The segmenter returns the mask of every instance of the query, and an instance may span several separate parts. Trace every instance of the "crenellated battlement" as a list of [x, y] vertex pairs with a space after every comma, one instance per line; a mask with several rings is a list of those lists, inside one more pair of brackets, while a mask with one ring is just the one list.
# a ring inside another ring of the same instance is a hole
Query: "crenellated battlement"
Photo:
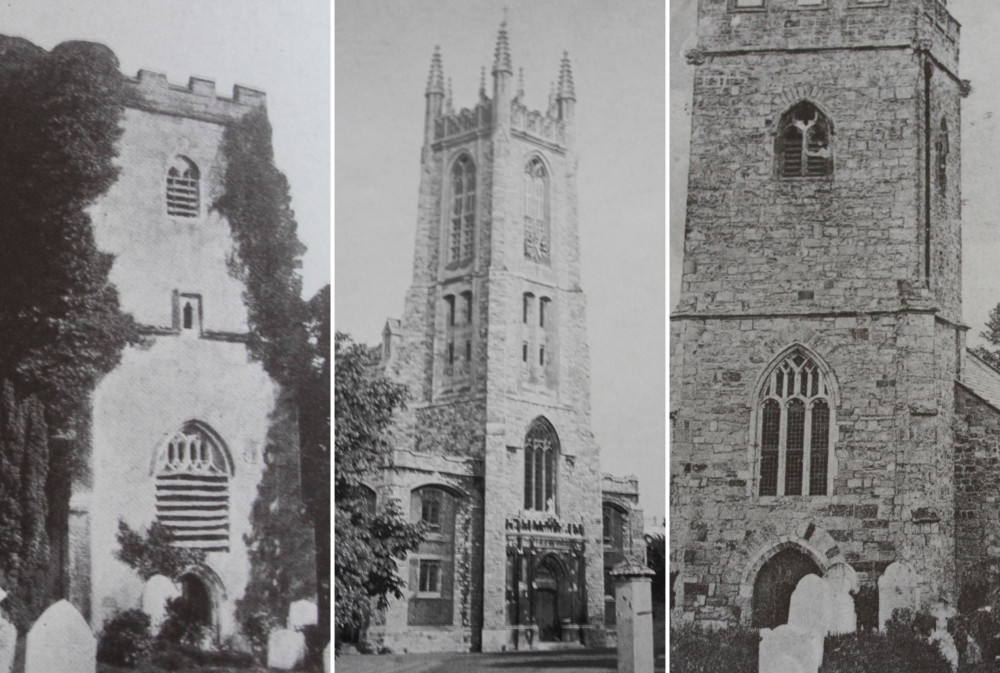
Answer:
[[240, 85], [234, 85], [231, 98], [217, 95], [214, 80], [191, 76], [186, 87], [170, 83], [164, 74], [148, 70], [140, 70], [135, 78], [126, 78], [131, 88], [126, 106], [162, 114], [182, 116], [218, 123], [226, 123], [240, 117], [253, 108], [266, 106], [266, 95], [263, 91]]

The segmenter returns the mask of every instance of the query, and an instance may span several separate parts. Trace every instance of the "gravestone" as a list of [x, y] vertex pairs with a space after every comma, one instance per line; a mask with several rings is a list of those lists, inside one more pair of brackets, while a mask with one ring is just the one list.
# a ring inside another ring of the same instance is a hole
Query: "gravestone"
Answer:
[[292, 670], [305, 659], [305, 639], [303, 633], [286, 629], [278, 629], [270, 632], [268, 642], [267, 666], [280, 670]]
[[829, 632], [830, 618], [830, 585], [816, 574], [808, 574], [801, 578], [792, 594], [789, 607], [788, 620], [788, 625], [804, 629], [824, 636]]
[[166, 616], [166, 605], [168, 600], [179, 597], [181, 592], [174, 582], [162, 575], [153, 575], [144, 586], [141, 601], [141, 610], [151, 618], [151, 631], [154, 635], [158, 633]]
[[823, 577], [830, 590], [828, 613], [828, 633], [832, 635], [838, 635], [856, 632], [857, 622], [855, 606], [853, 595], [860, 589], [860, 582], [856, 571], [849, 565], [845, 563], [840, 563], [831, 567]]
[[759, 673], [817, 673], [823, 658], [824, 635], [817, 632], [791, 625], [785, 624], [772, 629], [760, 629], [762, 639], [759, 646]]
[[948, 621], [957, 615], [955, 608], [943, 603], [938, 603], [931, 608], [931, 614], [936, 620], [936, 626], [929, 639], [931, 643], [936, 645], [951, 667], [952, 671], [957, 670], [959, 659], [958, 649], [952, 636], [947, 629]]
[[907, 608], [913, 610], [918, 610], [920, 606], [920, 591], [921, 577], [906, 564], [902, 562], [894, 562], [887, 567], [883, 575], [878, 579], [879, 605], [879, 630], [884, 630], [886, 622], [891, 618], [893, 610], [900, 608]]
[[48, 608], [31, 627], [27, 637], [25, 665], [25, 673], [94, 673], [96, 669], [96, 642], [87, 623], [73, 605], [65, 600], [61, 600]]
[[10, 673], [14, 660], [17, 642], [17, 634], [16, 627], [0, 615], [0, 673]]
[[300, 630], [305, 626], [318, 624], [318, 610], [316, 604], [308, 600], [303, 599], [290, 603], [287, 622], [287, 628], [291, 630]]

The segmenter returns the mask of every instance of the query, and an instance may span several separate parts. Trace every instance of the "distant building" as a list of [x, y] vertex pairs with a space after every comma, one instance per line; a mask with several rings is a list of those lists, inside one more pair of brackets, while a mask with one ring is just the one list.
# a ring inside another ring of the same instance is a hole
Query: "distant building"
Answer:
[[369, 628], [368, 638], [398, 651], [527, 649], [543, 640], [605, 645], [615, 610], [605, 570], [630, 552], [645, 557], [636, 479], [601, 478], [599, 449], [591, 432], [589, 358], [585, 329], [585, 300], [580, 283], [574, 131], [575, 94], [569, 58], [563, 57], [556, 88], [545, 111], [533, 111], [524, 105], [522, 86], [515, 83], [505, 26], [501, 26], [492, 71], [492, 98], [487, 95], [485, 74], [475, 106], [454, 112], [439, 53], [433, 56], [428, 84], [413, 279], [402, 320], [387, 321], [378, 365], [388, 376], [409, 386], [412, 398], [396, 426], [394, 465], [370, 481], [372, 500], [398, 499], [414, 521], [423, 520], [432, 532], [403, 570], [407, 593]]
[[1000, 374], [967, 351], [961, 304], [960, 100], [969, 90], [958, 74], [959, 27], [942, 0], [699, 0], [697, 48], [688, 55], [695, 68], [690, 170], [681, 299], [671, 319], [671, 574], [679, 617], [715, 624], [741, 622], [767, 628], [786, 621], [791, 590], [802, 576], [849, 564], [861, 579], [857, 613], [878, 614], [877, 581], [892, 562], [904, 563], [919, 575], [922, 603], [955, 602], [998, 555], [996, 477], [1000, 428]]

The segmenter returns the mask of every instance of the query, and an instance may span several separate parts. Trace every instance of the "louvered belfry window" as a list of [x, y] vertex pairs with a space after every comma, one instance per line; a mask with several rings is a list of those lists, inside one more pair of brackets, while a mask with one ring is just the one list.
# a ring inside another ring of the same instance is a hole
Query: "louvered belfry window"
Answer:
[[779, 164], [779, 174], [783, 177], [818, 177], [831, 174], [833, 167], [831, 144], [832, 127], [829, 121], [817, 107], [809, 102], [803, 101], [791, 108], [782, 118], [778, 133], [776, 154]]
[[173, 437], [162, 450], [156, 465], [155, 480], [157, 521], [173, 532], [175, 545], [207, 551], [229, 551], [229, 487], [231, 468], [225, 449], [210, 431], [199, 423], [191, 422]]
[[772, 368], [765, 380], [758, 412], [759, 480], [758, 491], [760, 496], [793, 495], [828, 495], [831, 436], [831, 411], [829, 383], [820, 368], [810, 356], [797, 348]]
[[196, 164], [186, 157], [177, 156], [168, 170], [166, 186], [166, 199], [168, 215], [182, 217], [198, 217], [200, 207], [200, 174]]

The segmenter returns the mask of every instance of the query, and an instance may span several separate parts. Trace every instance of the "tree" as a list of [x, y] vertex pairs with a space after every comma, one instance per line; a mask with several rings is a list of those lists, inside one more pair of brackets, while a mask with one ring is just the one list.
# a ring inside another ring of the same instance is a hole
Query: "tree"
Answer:
[[330, 387], [331, 364], [330, 359], [331, 327], [330, 286], [326, 285], [308, 303], [309, 316], [307, 324], [309, 359], [299, 386], [299, 429], [301, 453], [303, 499], [313, 524], [316, 553], [316, 577], [318, 593], [319, 631], [329, 641], [330, 581], [330, 418], [331, 414]]
[[415, 550], [423, 536], [423, 527], [409, 523], [397, 501], [389, 501], [375, 511], [362, 480], [391, 461], [390, 429], [395, 411], [404, 406], [407, 395], [406, 387], [391, 381], [368, 368], [368, 350], [362, 345], [353, 343], [347, 335], [337, 332], [335, 339], [335, 400], [336, 420], [334, 457], [335, 479], [335, 614], [337, 628], [347, 631], [364, 628], [370, 618], [373, 600], [380, 610], [386, 608], [390, 596], [401, 598], [404, 581], [398, 576], [396, 561], [405, 559], [407, 552]]
[[992, 310], [986, 323], [986, 329], [980, 332], [980, 336], [990, 344], [992, 348], [980, 345], [972, 348], [973, 353], [980, 357], [994, 367], [1000, 369], [1000, 304], [997, 304]]

